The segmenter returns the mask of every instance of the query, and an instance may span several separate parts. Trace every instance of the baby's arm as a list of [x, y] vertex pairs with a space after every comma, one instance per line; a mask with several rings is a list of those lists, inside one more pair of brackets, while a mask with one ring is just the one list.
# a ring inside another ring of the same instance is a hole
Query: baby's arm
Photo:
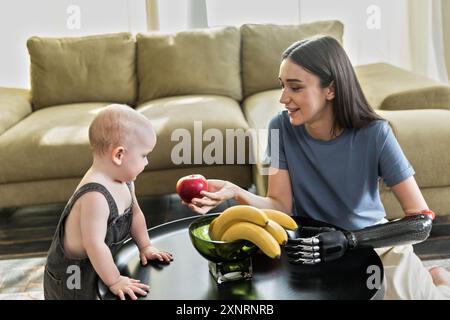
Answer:
[[140, 208], [136, 197], [134, 191], [134, 183], [133, 185], [132, 191], [133, 197], [133, 219], [131, 229], [131, 234], [137, 245], [139, 249], [140, 253], [140, 257], [143, 265], [147, 265], [147, 259], [157, 259], [161, 261], [169, 262], [173, 260], [172, 254], [157, 249], [151, 245], [150, 239], [147, 231], [147, 227], [144, 214]]
[[121, 276], [119, 271], [115, 264], [110, 250], [105, 242], [105, 238], [107, 230], [107, 225], [109, 214], [109, 207], [104, 197], [99, 193], [95, 192], [91, 192], [84, 195], [80, 200], [80, 208], [81, 212], [80, 219], [80, 226], [83, 246], [87, 254], [92, 265], [99, 276], [110, 289], [114, 293], [124, 300], [124, 293], [135, 299], [134, 291], [144, 295], [147, 293], [143, 289], [148, 289], [148, 286], [141, 284], [136, 280]]

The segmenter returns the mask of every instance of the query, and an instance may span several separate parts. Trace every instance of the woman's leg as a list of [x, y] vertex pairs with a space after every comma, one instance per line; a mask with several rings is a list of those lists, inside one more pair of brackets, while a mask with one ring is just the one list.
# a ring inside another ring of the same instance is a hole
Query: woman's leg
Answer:
[[430, 272], [423, 266], [422, 262], [414, 252], [410, 244], [405, 246], [400, 246], [376, 249], [376, 251], [382, 260], [385, 274], [385, 299], [429, 300], [442, 299], [450, 299], [450, 286], [444, 284], [440, 285], [436, 285]]

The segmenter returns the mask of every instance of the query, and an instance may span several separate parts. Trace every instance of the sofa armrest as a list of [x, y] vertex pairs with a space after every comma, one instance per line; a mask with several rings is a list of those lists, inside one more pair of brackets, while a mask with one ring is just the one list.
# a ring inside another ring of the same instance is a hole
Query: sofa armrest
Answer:
[[383, 102], [381, 109], [386, 110], [400, 110], [423, 109], [446, 109], [450, 110], [450, 86], [440, 85], [401, 92], [388, 96]]
[[415, 73], [386, 63], [374, 63], [355, 67], [355, 71], [364, 93], [372, 107], [376, 109], [389, 110], [430, 109], [450, 109], [450, 86]]
[[0, 134], [1, 134], [32, 112], [32, 109], [30, 99], [30, 91], [26, 89], [8, 88], [0, 88]]

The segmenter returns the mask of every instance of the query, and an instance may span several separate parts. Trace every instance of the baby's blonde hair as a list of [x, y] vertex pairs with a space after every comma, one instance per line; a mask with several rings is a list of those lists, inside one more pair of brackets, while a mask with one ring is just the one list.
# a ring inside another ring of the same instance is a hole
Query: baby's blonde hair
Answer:
[[102, 109], [96, 116], [89, 127], [89, 141], [94, 154], [103, 155], [111, 149], [121, 145], [127, 145], [132, 139], [136, 139], [140, 135], [144, 134], [155, 135], [150, 121], [144, 115], [126, 105], [116, 104], [111, 104]]

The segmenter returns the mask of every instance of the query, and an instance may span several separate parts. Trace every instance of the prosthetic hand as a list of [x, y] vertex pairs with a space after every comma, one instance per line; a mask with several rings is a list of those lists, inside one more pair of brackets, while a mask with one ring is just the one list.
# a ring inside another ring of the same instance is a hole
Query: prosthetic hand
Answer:
[[307, 238], [303, 238], [289, 239], [285, 248], [288, 257], [288, 261], [293, 264], [316, 264], [322, 261], [326, 262], [342, 257], [347, 250], [363, 247], [368, 247], [379, 248], [383, 247], [418, 243], [427, 239], [431, 230], [434, 213], [427, 210], [415, 215], [407, 216], [403, 218], [382, 224], [372, 226], [356, 231], [340, 231], [333, 228], [325, 228], [303, 227], [301, 231], [312, 232], [316, 232], [314, 236]]

